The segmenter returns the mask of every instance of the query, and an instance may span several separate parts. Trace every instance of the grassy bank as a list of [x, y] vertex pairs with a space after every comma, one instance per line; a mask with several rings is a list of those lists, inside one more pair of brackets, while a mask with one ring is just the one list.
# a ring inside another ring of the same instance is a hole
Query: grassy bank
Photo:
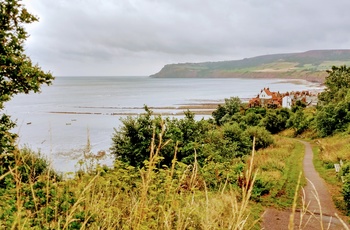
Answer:
[[[0, 188], [1, 204], [2, 210], [7, 210], [0, 214], [0, 227], [10, 229], [157, 229], [240, 229], [253, 228], [258, 229], [257, 221], [258, 217], [251, 213], [250, 199], [255, 179], [253, 172], [253, 167], [249, 167], [243, 173], [246, 179], [244, 185], [240, 187], [226, 181], [213, 188], [207, 186], [203, 169], [199, 167], [196, 161], [191, 165], [187, 165], [177, 162], [175, 157], [171, 168], [158, 166], [161, 142], [157, 148], [153, 145], [149, 160], [145, 163], [145, 167], [138, 169], [117, 160], [114, 169], [102, 168], [98, 167], [89, 173], [80, 173], [73, 179], [63, 181], [48, 168], [47, 162], [29, 150], [25, 150], [15, 153], [16, 164], [9, 167], [9, 172], [0, 176]], [[228, 169], [229, 173], [235, 172]]]
[[[251, 155], [242, 160], [246, 163], [243, 170], [238, 170], [238, 165], [213, 165], [200, 168], [196, 162], [191, 165], [186, 165], [174, 160], [171, 168], [158, 166], [159, 157], [157, 148], [152, 148], [153, 152], [145, 167], [138, 169], [116, 160], [114, 169], [99, 167], [92, 172], [79, 174], [73, 179], [63, 181], [52, 173], [42, 159], [28, 149], [18, 153], [17, 160], [18, 165], [13, 167], [8, 174], [0, 176], [2, 186], [0, 190], [2, 210], [7, 210], [0, 214], [0, 227], [5, 228], [76, 229], [231, 229], [260, 229], [259, 221], [264, 205], [276, 205], [280, 207], [287, 207], [291, 205], [300, 165], [298, 160], [303, 153], [299, 143], [285, 138], [276, 137], [275, 144], [267, 149], [256, 152], [255, 157]], [[214, 187], [208, 187], [208, 174], [227, 178]], [[237, 178], [231, 181], [230, 177]]]
[[[264, 206], [273, 206], [277, 208], [285, 208], [292, 207], [293, 199], [299, 175], [303, 170], [302, 165], [304, 154], [304, 148], [303, 144], [293, 139], [291, 139], [275, 136], [275, 145], [259, 152], [256, 157], [256, 166], [260, 171], [258, 181], [261, 179], [271, 191], [267, 194], [259, 199]], [[305, 184], [304, 178], [301, 183]]]
[[316, 169], [327, 184], [329, 190], [332, 196], [333, 200], [335, 204], [338, 209], [345, 213], [346, 209], [344, 205], [344, 200], [342, 192], [343, 183], [342, 182], [339, 174], [335, 170], [334, 164], [339, 164], [340, 160], [345, 163], [350, 161], [350, 156], [349, 152], [350, 144], [350, 135], [343, 133], [334, 136], [317, 140], [313, 145], [314, 158], [313, 161]]

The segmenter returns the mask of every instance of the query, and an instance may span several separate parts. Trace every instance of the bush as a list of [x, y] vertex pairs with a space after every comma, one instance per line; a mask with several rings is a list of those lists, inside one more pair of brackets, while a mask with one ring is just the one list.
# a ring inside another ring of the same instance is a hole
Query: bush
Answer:
[[340, 171], [339, 174], [340, 177], [343, 177], [344, 182], [342, 188], [342, 193], [345, 204], [346, 210], [347, 210], [347, 214], [350, 215], [350, 162], [347, 162], [342, 166]]
[[268, 110], [265, 117], [262, 119], [259, 125], [264, 127], [270, 132], [273, 134], [275, 134], [286, 129], [287, 122], [290, 117], [290, 115], [289, 110], [285, 109], [279, 109], [277, 110]]
[[[49, 166], [49, 162], [39, 154], [27, 148], [25, 148], [20, 151], [15, 151], [13, 157], [14, 161], [10, 164], [8, 170], [12, 173], [6, 174], [0, 174], [5, 177], [0, 180], [0, 206], [7, 211], [0, 214], [0, 215], [0, 226], [10, 228], [17, 221], [18, 215], [22, 215], [26, 221], [22, 225], [28, 228], [35, 226], [40, 226], [40, 228], [44, 228], [41, 224], [45, 221], [49, 221], [56, 215], [54, 211], [54, 204], [56, 204], [57, 194], [54, 184], [61, 182], [61, 177], [56, 174]], [[3, 226], [1, 223], [7, 223]]]
[[257, 113], [251, 112], [247, 113], [246, 112], [245, 116], [242, 117], [243, 122], [248, 126], [257, 126], [260, 122], [263, 117], [262, 115]]
[[289, 128], [293, 128], [294, 132], [295, 137], [296, 136], [301, 134], [309, 128], [310, 124], [311, 121], [307, 118], [303, 110], [299, 109], [291, 116], [287, 122], [287, 127]]
[[115, 133], [112, 139], [113, 143], [111, 148], [111, 152], [116, 155], [116, 158], [129, 163], [130, 165], [139, 167], [142, 166], [144, 161], [149, 158], [150, 146], [152, 139], [154, 131], [156, 136], [160, 131], [160, 121], [161, 123], [160, 117], [152, 118], [152, 111], [145, 107], [146, 113], [140, 115], [135, 118], [129, 116], [125, 119], [121, 119], [123, 125], [119, 131], [115, 129]]
[[255, 148], [256, 150], [267, 147], [274, 143], [274, 141], [273, 137], [270, 132], [269, 132], [263, 127], [253, 127], [251, 126], [246, 129], [245, 133], [250, 137], [251, 141], [253, 141], [254, 136], [255, 138]]
[[252, 199], [257, 202], [260, 201], [261, 197], [270, 193], [271, 186], [269, 182], [267, 181], [265, 181], [261, 178], [257, 178], [254, 184], [254, 186], [252, 192]]
[[223, 137], [227, 140], [227, 144], [230, 148], [232, 152], [233, 156], [231, 157], [241, 157], [241, 156], [249, 154], [251, 150], [252, 144], [252, 143], [248, 135], [241, 129], [237, 123], [230, 124], [226, 123], [223, 127]]
[[232, 97], [228, 99], [226, 97], [225, 100], [225, 104], [223, 105], [219, 105], [217, 109], [212, 113], [212, 115], [217, 125], [221, 125], [229, 121], [230, 121], [230, 117], [239, 112], [242, 105], [242, 104], [241, 100], [237, 97]]
[[345, 204], [348, 216], [349, 214], [350, 216], [350, 174], [347, 174], [345, 177], [345, 182], [343, 184], [342, 191], [343, 197]]
[[161, 147], [160, 157], [162, 158], [160, 164], [170, 167], [174, 156], [174, 151], [177, 150], [177, 160], [188, 164], [194, 162], [194, 152], [197, 151], [197, 161], [201, 164], [208, 155], [202, 151], [201, 151], [203, 143], [203, 135], [214, 126], [205, 120], [196, 121], [193, 113], [186, 111], [184, 119], [171, 119], [167, 118], [164, 120], [159, 116], [154, 117], [149, 109], [145, 107], [146, 113], [135, 117], [130, 116], [122, 120], [123, 125], [119, 131], [115, 129], [115, 133], [112, 139], [113, 142], [111, 152], [117, 156], [115, 157], [132, 166], [141, 167], [144, 165], [144, 161], [150, 157], [151, 143], [154, 135], [155, 139], [154, 146], [152, 146], [157, 148], [159, 141], [157, 137], [163, 132], [164, 143]]
[[339, 175], [341, 176], [345, 176], [350, 175], [350, 162], [348, 162], [344, 164], [343, 165], [340, 170]]

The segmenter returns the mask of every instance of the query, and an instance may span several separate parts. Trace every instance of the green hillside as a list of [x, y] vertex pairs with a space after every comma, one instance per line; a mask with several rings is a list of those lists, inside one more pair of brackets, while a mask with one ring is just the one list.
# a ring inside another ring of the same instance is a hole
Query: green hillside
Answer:
[[195, 63], [170, 64], [163, 67], [161, 71], [149, 77], [164, 78], [228, 78], [232, 77], [257, 78], [290, 78], [305, 79], [310, 81], [323, 82], [325, 77], [327, 74], [325, 70], [330, 69], [333, 65], [337, 66], [344, 65], [350, 65], [350, 50], [314, 50], [301, 53], [293, 53], [266, 55], [239, 60], [215, 62]]

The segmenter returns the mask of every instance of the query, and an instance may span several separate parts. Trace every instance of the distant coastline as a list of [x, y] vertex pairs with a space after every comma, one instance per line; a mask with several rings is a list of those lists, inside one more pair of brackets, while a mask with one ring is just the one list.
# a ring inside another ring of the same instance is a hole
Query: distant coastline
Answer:
[[350, 65], [350, 50], [313, 50], [300, 53], [278, 54], [266, 55], [239, 60], [215, 62], [193, 63], [167, 64], [157, 73], [150, 75], [150, 77], [157, 78], [233, 78], [266, 79], [302, 79], [311, 82], [323, 84], [328, 73], [326, 72], [334, 66]]

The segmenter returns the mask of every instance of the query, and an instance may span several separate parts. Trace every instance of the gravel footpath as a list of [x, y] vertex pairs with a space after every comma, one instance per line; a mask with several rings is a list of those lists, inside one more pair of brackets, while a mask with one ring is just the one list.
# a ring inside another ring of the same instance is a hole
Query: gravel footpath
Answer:
[[[303, 164], [304, 170], [304, 174], [307, 180], [307, 184], [304, 188], [305, 194], [305, 203], [309, 212], [304, 212], [301, 210], [297, 210], [294, 217], [294, 229], [314, 230], [325, 229], [330, 229], [335, 230], [350, 229], [348, 224], [346, 228], [335, 215], [341, 216], [333, 204], [331, 196], [324, 181], [323, 180], [316, 171], [312, 162], [313, 154], [310, 144], [307, 142], [301, 141], [305, 146], [305, 155]], [[271, 230], [280, 230], [289, 229], [288, 227], [291, 211], [289, 210], [280, 210], [269, 208], [263, 213], [262, 229]]]

